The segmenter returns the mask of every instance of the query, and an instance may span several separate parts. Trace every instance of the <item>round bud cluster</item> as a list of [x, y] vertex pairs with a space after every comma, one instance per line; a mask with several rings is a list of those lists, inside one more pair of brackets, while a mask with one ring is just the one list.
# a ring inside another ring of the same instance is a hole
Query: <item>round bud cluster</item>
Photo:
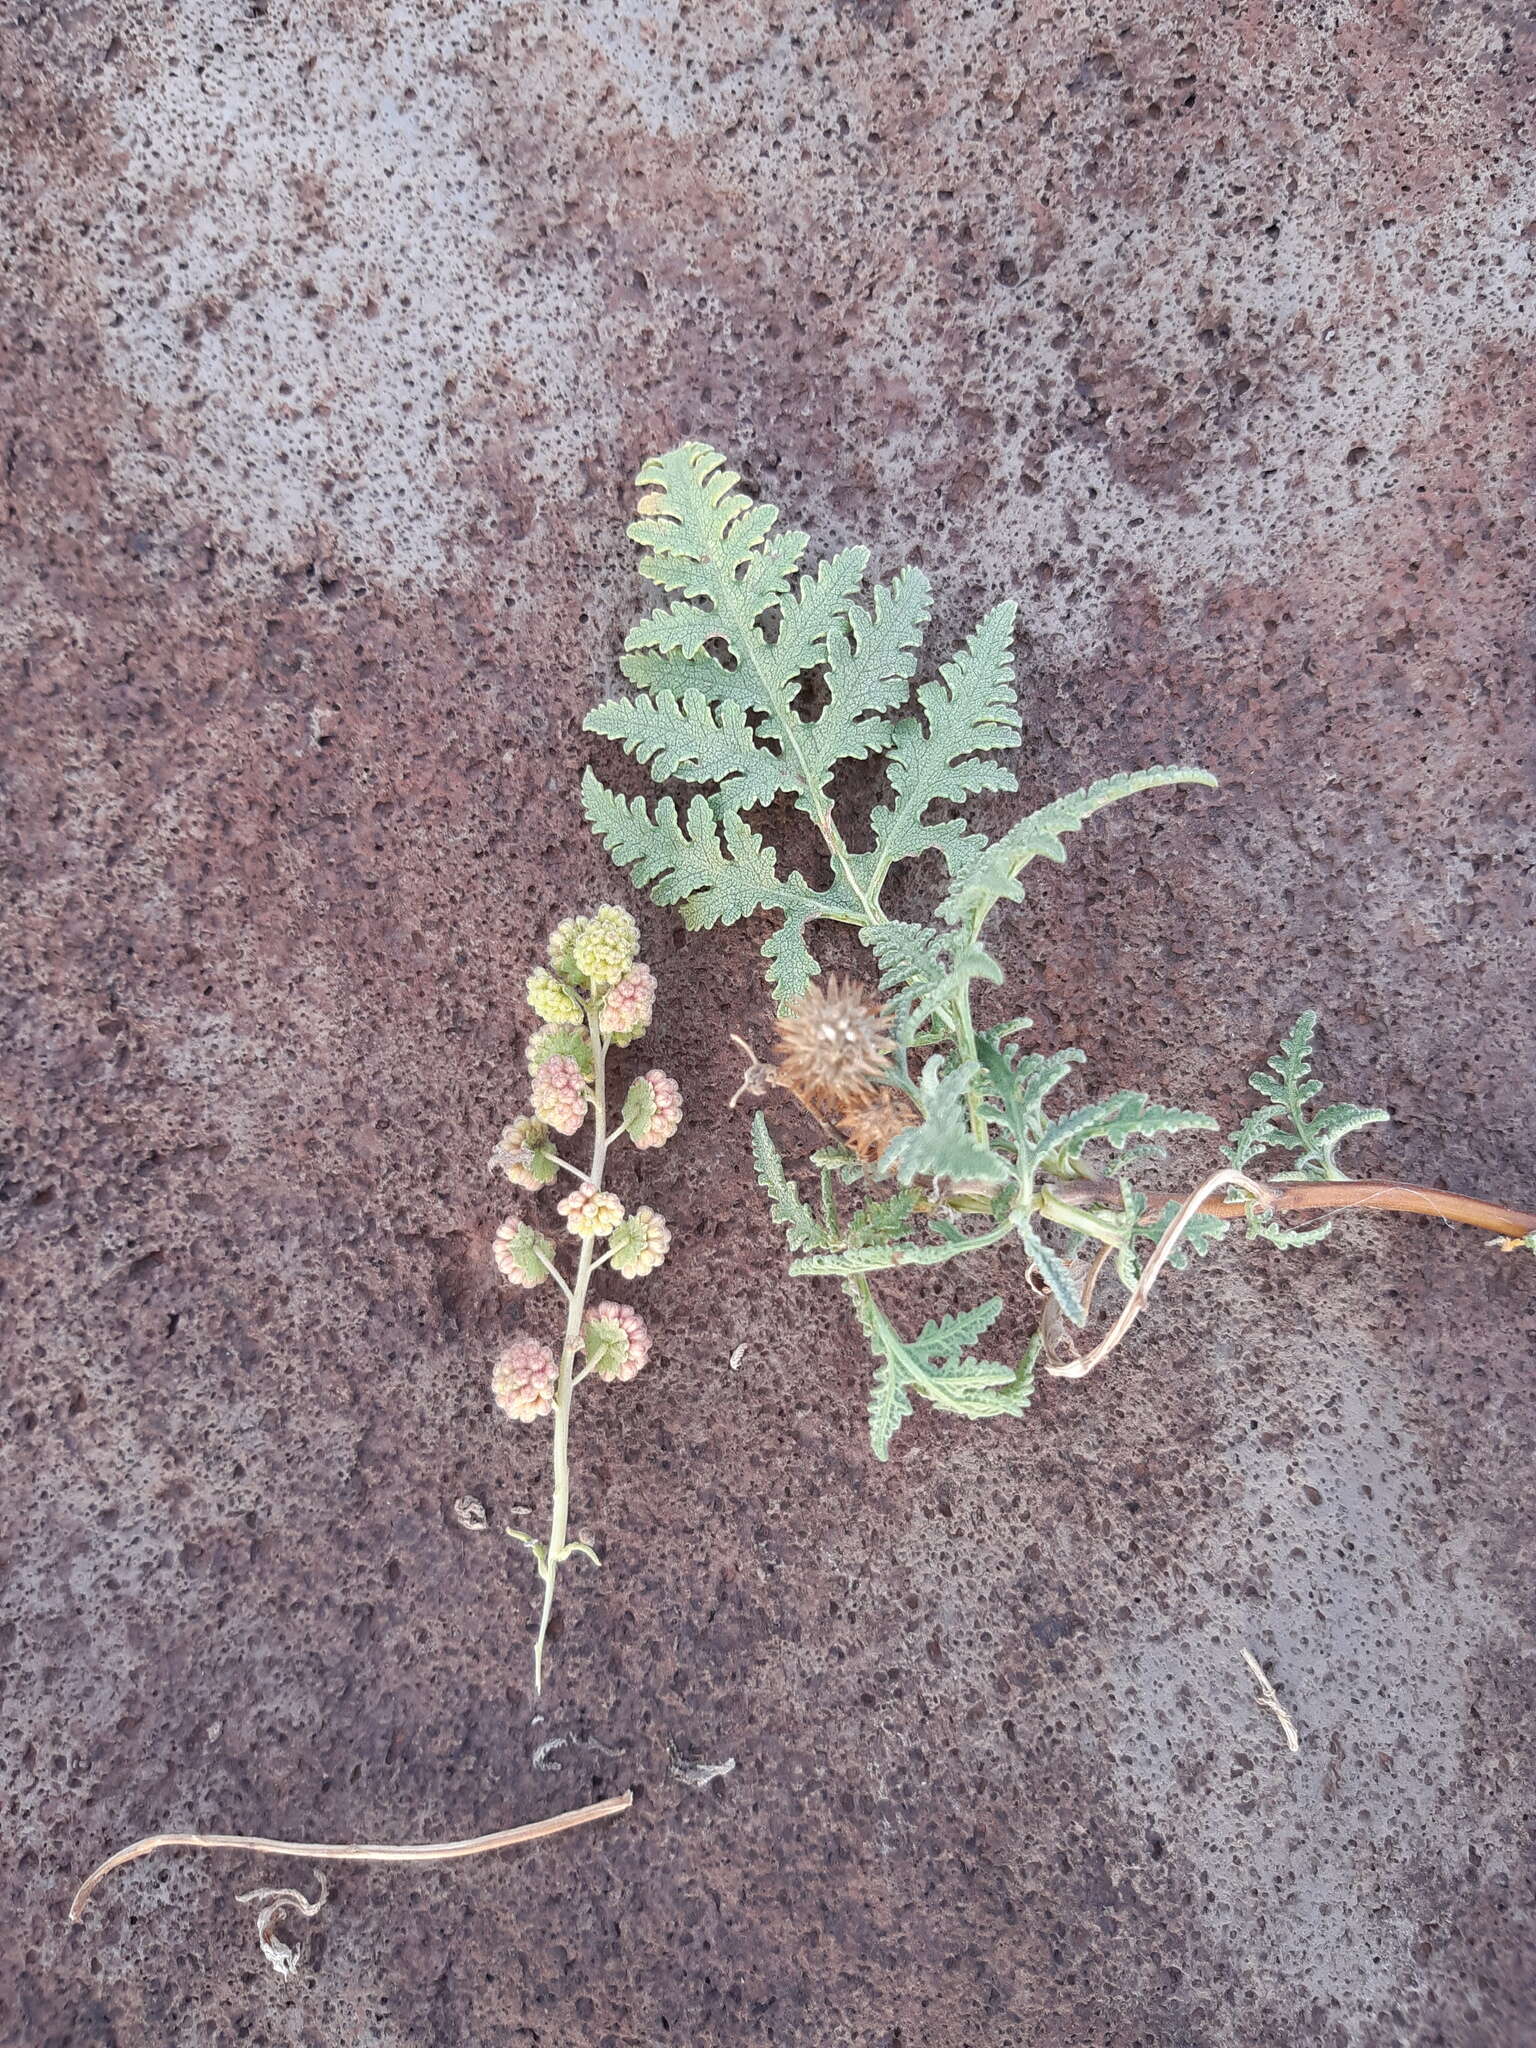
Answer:
[[567, 1230], [579, 1238], [594, 1238], [609, 1235], [624, 1217], [624, 1211], [621, 1201], [609, 1191], [598, 1189], [588, 1182], [583, 1182], [575, 1191], [561, 1200], [556, 1207], [565, 1218]]
[[499, 1271], [513, 1284], [527, 1288], [538, 1286], [548, 1277], [554, 1254], [554, 1243], [515, 1217], [508, 1217], [498, 1229], [493, 1244], [493, 1257]]
[[638, 1149], [656, 1149], [666, 1144], [679, 1128], [682, 1116], [682, 1099], [680, 1087], [674, 1079], [660, 1070], [651, 1070], [642, 1078], [651, 1091], [653, 1102], [650, 1118], [639, 1128], [631, 1130], [632, 1141]]
[[533, 1338], [515, 1338], [502, 1352], [493, 1371], [492, 1388], [495, 1404], [511, 1419], [528, 1423], [552, 1414], [558, 1373], [556, 1361], [548, 1346]]
[[583, 1347], [595, 1374], [608, 1383], [631, 1381], [647, 1363], [652, 1345], [650, 1333], [641, 1317], [628, 1305], [606, 1301], [598, 1304], [587, 1313], [582, 1326]]
[[581, 1004], [571, 991], [549, 968], [541, 966], [531, 970], [526, 983], [527, 998], [536, 1015], [547, 1025], [579, 1025], [583, 1020], [584, 1013]]
[[547, 1125], [532, 1117], [519, 1117], [505, 1127], [489, 1162], [489, 1171], [502, 1171], [514, 1185], [529, 1191], [548, 1185], [555, 1177], [557, 1170], [554, 1155], [548, 1144], [550, 1133]]
[[532, 1093], [535, 1116], [563, 1135], [572, 1135], [580, 1128], [585, 1118], [587, 1105], [585, 1086], [580, 1068], [572, 1058], [558, 1055], [544, 1060], [534, 1076]]
[[584, 918], [569, 917], [560, 921], [548, 937], [548, 962], [555, 974], [567, 981], [579, 981], [582, 977], [574, 959], [574, 946], [576, 940], [584, 930], [589, 920]]
[[662, 1264], [671, 1243], [671, 1235], [665, 1220], [649, 1206], [641, 1206], [621, 1220], [612, 1233], [610, 1255], [612, 1266], [623, 1278], [632, 1280], [646, 1277]]
[[623, 980], [636, 958], [639, 942], [638, 926], [628, 911], [613, 905], [603, 905], [586, 921], [571, 943], [570, 956], [576, 967], [595, 990], [611, 988]]
[[628, 1045], [643, 1034], [652, 1020], [656, 988], [655, 976], [649, 966], [636, 960], [624, 976], [609, 992], [603, 1002], [599, 1017], [600, 1030], [618, 1046]]
[[590, 1080], [594, 1072], [591, 1045], [585, 1029], [568, 1025], [543, 1025], [530, 1037], [526, 1050], [527, 1069], [531, 1078], [547, 1060], [557, 1056], [574, 1060], [584, 1077]]

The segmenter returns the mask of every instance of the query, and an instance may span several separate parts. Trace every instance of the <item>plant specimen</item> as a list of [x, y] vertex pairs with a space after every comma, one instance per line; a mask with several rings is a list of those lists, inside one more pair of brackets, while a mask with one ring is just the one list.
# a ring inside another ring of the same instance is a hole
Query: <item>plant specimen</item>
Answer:
[[[696, 786], [684, 816], [672, 798], [624, 798], [586, 771], [583, 808], [612, 857], [695, 930], [769, 912], [778, 920], [762, 950], [780, 1018], [774, 1059], [752, 1058], [744, 1089], [785, 1088], [821, 1125], [815, 1205], [790, 1178], [761, 1113], [752, 1126], [756, 1173], [790, 1245], [792, 1274], [840, 1280], [877, 1364], [869, 1411], [872, 1446], [881, 1459], [916, 1396], [961, 1417], [1017, 1415], [1030, 1403], [1037, 1369], [1081, 1378], [1123, 1341], [1162, 1269], [1206, 1252], [1240, 1220], [1250, 1236], [1286, 1248], [1319, 1242], [1331, 1220], [1297, 1228], [1282, 1218], [1346, 1206], [1418, 1211], [1473, 1223], [1536, 1249], [1536, 1216], [1433, 1190], [1348, 1181], [1336, 1158], [1340, 1142], [1386, 1113], [1347, 1105], [1319, 1108], [1311, 1063], [1315, 1016], [1303, 1015], [1254, 1085], [1262, 1104], [1224, 1144], [1221, 1164], [1185, 1194], [1157, 1184], [1168, 1141], [1217, 1128], [1214, 1118], [1126, 1091], [1064, 1108], [1058, 1098], [1083, 1053], [1021, 1047], [1030, 1019], [982, 1020], [977, 1003], [1004, 978], [984, 936], [999, 907], [1023, 901], [1023, 873], [1036, 859], [1064, 860], [1066, 837], [1118, 800], [1178, 785], [1215, 787], [1198, 766], [1154, 766], [1101, 779], [1022, 818], [989, 843], [961, 814], [968, 797], [1017, 788], [1003, 758], [1021, 739], [1012, 657], [1015, 605], [998, 603], [933, 679], [912, 690], [931, 594], [924, 574], [909, 567], [864, 596], [867, 550], [852, 547], [802, 572], [807, 535], [777, 530], [777, 510], [752, 501], [715, 450], [693, 441], [644, 464], [635, 539], [641, 573], [673, 597], [628, 633], [621, 665], [635, 692], [595, 708], [586, 728], [618, 742], [658, 780]], [[996, 1296], [904, 1335], [872, 1286], [875, 1273], [941, 1264], [1001, 1245], [1015, 1247], [1044, 1315], [1023, 1356], [1009, 1364], [977, 1355], [1004, 1302]], [[748, 817], [785, 800], [810, 819], [825, 849], [831, 878], [820, 888], [780, 862]], [[871, 956], [871, 985], [821, 976], [809, 935], [825, 922], [850, 927]], [[893, 917], [884, 902], [894, 870], [933, 855], [942, 889], [929, 922]], [[879, 762], [885, 784], [861, 831], [850, 833], [833, 805], [833, 775], [847, 764]], [[1106, 1272], [1126, 1297], [1106, 1336], [1086, 1351], [1079, 1340]]]
[[[548, 938], [548, 962], [529, 974], [526, 995], [540, 1023], [527, 1048], [533, 1114], [519, 1117], [504, 1129], [489, 1164], [528, 1193], [551, 1188], [563, 1171], [575, 1184], [555, 1206], [578, 1249], [573, 1271], [562, 1272], [555, 1241], [513, 1215], [496, 1232], [492, 1253], [499, 1272], [520, 1290], [552, 1282], [566, 1300], [566, 1318], [559, 1351], [533, 1335], [516, 1335], [503, 1349], [492, 1374], [492, 1397], [506, 1416], [523, 1423], [554, 1416], [551, 1521], [546, 1541], [509, 1529], [532, 1552], [544, 1590], [534, 1656], [535, 1691], [539, 1690], [559, 1566], [575, 1554], [599, 1563], [590, 1545], [568, 1535], [570, 1504], [569, 1435], [573, 1391], [586, 1379], [632, 1381], [650, 1357], [652, 1337], [630, 1305], [605, 1299], [588, 1306], [592, 1277], [605, 1265], [627, 1281], [644, 1278], [662, 1264], [671, 1242], [667, 1224], [645, 1205], [628, 1212], [603, 1181], [608, 1154], [624, 1138], [643, 1151], [664, 1145], [679, 1127], [683, 1105], [677, 1082], [654, 1068], [631, 1082], [617, 1121], [610, 1118], [607, 1079], [608, 1053], [641, 1039], [652, 1019], [656, 984], [650, 968], [637, 959], [639, 931], [627, 910], [605, 904], [587, 917], [566, 918]], [[147, 1836], [110, 1856], [80, 1885], [69, 1912], [77, 1922], [93, 1889], [114, 1869], [167, 1847], [227, 1849], [281, 1856], [387, 1863], [432, 1863], [466, 1858], [536, 1840], [627, 1811], [633, 1795], [626, 1793], [548, 1819], [462, 1840], [401, 1845], [329, 1844], [177, 1831]], [[267, 1902], [258, 1925], [263, 1952], [283, 1975], [297, 1968], [297, 1954], [271, 1934], [271, 1908], [284, 1903], [310, 1917], [317, 1911], [299, 1892], [248, 1894]], [[590, 1115], [593, 1128], [590, 1161], [582, 1168], [561, 1159], [554, 1142], [580, 1133]], [[487, 1528], [483, 1506], [466, 1495], [454, 1503], [455, 1520], [468, 1533]]]
[[[548, 965], [537, 965], [527, 977], [527, 998], [540, 1024], [526, 1047], [532, 1110], [504, 1128], [489, 1165], [528, 1193], [550, 1188], [562, 1171], [575, 1183], [555, 1206], [577, 1248], [574, 1267], [563, 1272], [555, 1241], [514, 1214], [495, 1234], [492, 1257], [505, 1280], [523, 1290], [552, 1282], [566, 1300], [566, 1317], [559, 1349], [532, 1335], [517, 1335], [502, 1350], [491, 1379], [494, 1401], [508, 1418], [526, 1424], [553, 1417], [551, 1520], [546, 1541], [515, 1529], [507, 1532], [531, 1550], [544, 1590], [534, 1654], [535, 1691], [540, 1689], [559, 1566], [577, 1554], [599, 1564], [591, 1545], [568, 1535], [570, 1506], [569, 1432], [574, 1391], [584, 1380], [632, 1381], [649, 1359], [652, 1341], [644, 1321], [628, 1303], [603, 1300], [587, 1306], [593, 1277], [606, 1265], [625, 1280], [643, 1279], [662, 1264], [671, 1243], [665, 1219], [646, 1205], [629, 1212], [603, 1182], [608, 1154], [623, 1139], [642, 1151], [665, 1145], [681, 1124], [682, 1101], [677, 1081], [658, 1069], [632, 1080], [617, 1121], [609, 1116], [608, 1053], [638, 1041], [652, 1020], [656, 984], [651, 969], [637, 958], [639, 933], [628, 911], [606, 904], [587, 917], [565, 918], [548, 937]], [[591, 1115], [592, 1149], [585, 1167], [564, 1160], [554, 1142], [579, 1133]]]

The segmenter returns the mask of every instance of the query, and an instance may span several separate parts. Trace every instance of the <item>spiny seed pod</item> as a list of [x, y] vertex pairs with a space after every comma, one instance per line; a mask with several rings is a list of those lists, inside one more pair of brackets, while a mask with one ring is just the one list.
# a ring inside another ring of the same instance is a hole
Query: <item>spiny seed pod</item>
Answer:
[[526, 1063], [531, 1078], [547, 1060], [558, 1056], [573, 1060], [587, 1080], [593, 1079], [594, 1067], [591, 1045], [586, 1029], [565, 1025], [543, 1025], [529, 1039], [526, 1049]]
[[582, 1344], [589, 1363], [597, 1377], [610, 1382], [626, 1382], [632, 1380], [648, 1361], [652, 1342], [649, 1331], [640, 1316], [629, 1305], [603, 1301], [589, 1311], [582, 1324]]
[[533, 968], [527, 979], [526, 988], [527, 998], [536, 1015], [547, 1025], [579, 1025], [584, 1020], [582, 1006], [570, 989], [545, 966]]
[[615, 1271], [627, 1280], [645, 1278], [661, 1265], [670, 1246], [671, 1235], [665, 1220], [653, 1209], [643, 1205], [623, 1219], [613, 1231], [610, 1244], [610, 1258]]
[[853, 1149], [866, 1164], [876, 1164], [901, 1132], [912, 1127], [919, 1120], [912, 1105], [893, 1090], [880, 1090], [862, 1107], [841, 1113], [838, 1122]]
[[489, 1161], [488, 1171], [502, 1171], [511, 1183], [530, 1192], [547, 1185], [555, 1178], [558, 1170], [553, 1152], [548, 1143], [550, 1132], [547, 1125], [531, 1117], [519, 1117], [504, 1128]]
[[642, 1035], [652, 1020], [656, 987], [654, 974], [646, 963], [636, 961], [605, 998], [599, 1016], [599, 1028], [615, 1045], [626, 1046]]
[[580, 984], [584, 979], [574, 960], [574, 946], [589, 921], [585, 918], [569, 917], [560, 922], [550, 934], [548, 942], [549, 963], [554, 972], [564, 980]]
[[622, 1202], [609, 1191], [599, 1190], [585, 1181], [571, 1194], [562, 1199], [556, 1207], [565, 1218], [568, 1231], [580, 1238], [593, 1238], [609, 1235], [624, 1217]]
[[611, 988], [622, 980], [635, 960], [639, 943], [638, 927], [629, 912], [616, 905], [602, 905], [587, 922], [571, 944], [571, 955], [577, 968], [596, 989]]
[[682, 1097], [678, 1083], [660, 1070], [652, 1070], [631, 1086], [625, 1105], [624, 1124], [635, 1146], [640, 1149], [657, 1149], [666, 1143], [678, 1130], [682, 1116]]
[[839, 1111], [859, 1107], [870, 1100], [881, 1077], [886, 1074], [894, 1048], [886, 1016], [871, 991], [857, 982], [830, 975], [823, 986], [814, 983], [777, 1027], [779, 1077], [807, 1107]]
[[548, 1346], [532, 1338], [521, 1337], [511, 1341], [501, 1353], [493, 1373], [492, 1384], [493, 1397], [498, 1408], [512, 1420], [527, 1422], [535, 1421], [553, 1413], [558, 1371], [556, 1359]]
[[548, 1278], [554, 1255], [554, 1242], [515, 1217], [508, 1217], [497, 1230], [493, 1245], [493, 1257], [498, 1270], [513, 1284], [527, 1288], [538, 1286]]
[[580, 1128], [585, 1118], [587, 1105], [583, 1077], [575, 1060], [558, 1056], [544, 1061], [533, 1079], [533, 1106], [536, 1116], [564, 1135], [570, 1136]]

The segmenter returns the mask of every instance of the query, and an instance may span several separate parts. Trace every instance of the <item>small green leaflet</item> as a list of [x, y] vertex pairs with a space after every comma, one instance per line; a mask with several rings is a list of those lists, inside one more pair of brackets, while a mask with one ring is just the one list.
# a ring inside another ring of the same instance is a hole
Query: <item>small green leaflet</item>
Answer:
[[1062, 1311], [1076, 1327], [1082, 1327], [1086, 1321], [1086, 1311], [1074, 1276], [1066, 1261], [1036, 1234], [1025, 1217], [1017, 1224], [1017, 1233], [1033, 1265], [1050, 1289]]
[[[1386, 1110], [1339, 1103], [1312, 1115], [1307, 1108], [1321, 1092], [1321, 1083], [1311, 1076], [1311, 1056], [1317, 1021], [1316, 1012], [1306, 1011], [1298, 1019], [1265, 1069], [1250, 1076], [1250, 1085], [1265, 1101], [1235, 1132], [1226, 1150], [1230, 1162], [1243, 1169], [1266, 1150], [1285, 1150], [1297, 1155], [1288, 1172], [1270, 1177], [1285, 1180], [1323, 1179], [1341, 1181], [1349, 1178], [1337, 1164], [1336, 1149], [1345, 1138], [1369, 1126], [1390, 1120]], [[1328, 1233], [1331, 1222], [1297, 1233], [1270, 1223], [1257, 1232], [1275, 1243], [1312, 1243]]]
[[689, 930], [734, 923], [757, 910], [779, 910], [785, 922], [763, 948], [771, 963], [770, 977], [782, 999], [790, 1000], [802, 993], [818, 970], [802, 936], [808, 923], [818, 917], [856, 924], [859, 906], [835, 885], [823, 893], [813, 890], [797, 872], [781, 881], [775, 855], [736, 810], [719, 820], [703, 795], [693, 798], [684, 826], [670, 797], [659, 798], [652, 818], [642, 798], [628, 799], [605, 788], [589, 768], [583, 777], [582, 796], [587, 819], [615, 859], [632, 869], [637, 884], [649, 884], [657, 902], [677, 905]]
[[919, 1197], [916, 1190], [907, 1189], [864, 1205], [850, 1217], [846, 1226], [847, 1241], [853, 1246], [882, 1246], [898, 1242], [910, 1225]]
[[956, 877], [938, 912], [942, 919], [975, 933], [998, 902], [1022, 900], [1017, 878], [1025, 866], [1040, 857], [1064, 862], [1063, 834], [1080, 829], [1098, 811], [1119, 800], [1141, 792], [1185, 783], [1214, 788], [1217, 780], [1205, 770], [1193, 767], [1156, 767], [1112, 776], [1051, 803], [1024, 819], [982, 851]]
[[802, 1251], [825, 1242], [822, 1228], [786, 1173], [762, 1112], [753, 1117], [752, 1144], [755, 1170], [759, 1183], [769, 1198], [773, 1219], [784, 1228], [792, 1251]]
[[[807, 535], [789, 532], [769, 539], [778, 516], [775, 508], [755, 503], [735, 488], [740, 479], [706, 443], [690, 442], [645, 463], [636, 481], [642, 492], [639, 517], [627, 531], [642, 550], [639, 571], [662, 588], [707, 600], [706, 621], [723, 601], [755, 618], [785, 596], [808, 543]], [[632, 630], [626, 646], [637, 648], [676, 645], [671, 616], [682, 607], [673, 606]]]
[[924, 1122], [899, 1134], [886, 1152], [881, 1166], [905, 1185], [920, 1177], [942, 1180], [976, 1180], [1000, 1186], [1010, 1178], [1008, 1165], [972, 1134], [967, 1105], [968, 1091], [982, 1071], [976, 1062], [962, 1063], [945, 1075], [941, 1056], [935, 1055], [925, 1065], [916, 1097]]
[[904, 1044], [936, 1013], [960, 1002], [974, 979], [1001, 985], [1003, 970], [978, 942], [958, 946], [951, 937], [914, 924], [893, 920], [863, 928], [860, 937], [877, 958], [881, 988], [889, 995], [898, 1022], [897, 1037]]
[[1105, 1142], [1122, 1149], [1135, 1139], [1220, 1128], [1216, 1119], [1206, 1114], [1170, 1108], [1154, 1103], [1140, 1091], [1122, 1091], [1098, 1103], [1086, 1105], [1049, 1125], [1034, 1148], [1037, 1162], [1048, 1162], [1060, 1172], [1072, 1166], [1091, 1142]]
[[891, 865], [931, 850], [939, 851], [952, 871], [979, 842], [958, 818], [925, 825], [926, 812], [939, 800], [957, 803], [980, 791], [1013, 791], [1017, 786], [1013, 773], [981, 756], [1014, 748], [1021, 738], [1011, 648], [1017, 607], [1009, 600], [990, 611], [955, 658], [941, 669], [940, 679], [923, 686], [917, 693], [921, 716], [905, 719], [895, 729], [888, 768], [893, 801], [874, 810], [871, 821], [877, 848], [869, 867], [870, 889], [876, 896]]
[[928, 1322], [915, 1338], [904, 1340], [875, 1301], [865, 1281], [849, 1280], [844, 1285], [878, 1363], [869, 1403], [871, 1443], [875, 1456], [884, 1462], [896, 1430], [911, 1412], [911, 1394], [916, 1391], [936, 1406], [972, 1419], [1022, 1413], [1032, 1396], [1038, 1339], [1017, 1368], [971, 1357], [968, 1349], [990, 1328], [1002, 1311], [1003, 1301], [995, 1297], [966, 1312]]
[[864, 1246], [847, 1245], [839, 1249], [810, 1251], [792, 1260], [789, 1270], [793, 1277], [839, 1277], [905, 1267], [932, 1267], [1000, 1241], [1006, 1234], [1006, 1226], [999, 1226], [974, 1238], [957, 1234], [939, 1243], [902, 1243]]
[[931, 607], [930, 587], [921, 572], [910, 568], [875, 590], [873, 615], [851, 605], [843, 622], [832, 627], [826, 637], [827, 706], [813, 723], [796, 720], [805, 779], [819, 792], [824, 790], [837, 763], [885, 750], [892, 738], [892, 723], [884, 714], [904, 704], [916, 665], [916, 654]]
[[720, 784], [719, 812], [770, 804], [781, 791], [794, 791], [798, 785], [794, 769], [777, 750], [757, 743], [742, 706], [728, 702], [715, 709], [702, 690], [690, 689], [680, 698], [659, 691], [650, 696], [611, 700], [588, 715], [585, 728], [621, 742], [626, 751], [649, 766], [655, 779]]
[[1016, 1070], [1019, 1085], [1017, 1095], [1017, 1117], [1021, 1126], [1033, 1132], [1039, 1129], [1045, 1100], [1066, 1077], [1073, 1065], [1082, 1063], [1086, 1056], [1079, 1048], [1066, 1047], [1050, 1054], [1026, 1054], [1019, 1060]]
[[918, 924], [894, 920], [867, 927], [860, 937], [876, 958], [881, 989], [891, 995], [911, 994], [927, 996], [939, 988], [952, 969], [947, 936]]

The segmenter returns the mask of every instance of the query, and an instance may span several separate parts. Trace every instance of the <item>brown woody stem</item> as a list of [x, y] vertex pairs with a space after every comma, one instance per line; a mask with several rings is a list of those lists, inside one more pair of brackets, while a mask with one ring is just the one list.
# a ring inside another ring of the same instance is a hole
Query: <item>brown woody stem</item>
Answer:
[[[1261, 1182], [1266, 1192], [1265, 1213], [1273, 1215], [1332, 1209], [1381, 1211], [1423, 1215], [1466, 1224], [1515, 1239], [1536, 1231], [1536, 1214], [1445, 1191], [1394, 1182]], [[1120, 1190], [1117, 1181], [1083, 1181], [1054, 1184], [1050, 1192], [1055, 1201], [1073, 1206], [1120, 1206]], [[1230, 1219], [1244, 1215], [1250, 1204], [1212, 1198], [1202, 1203], [1198, 1213]], [[1147, 1212], [1153, 1214], [1184, 1197], [1173, 1191], [1148, 1191]]]

